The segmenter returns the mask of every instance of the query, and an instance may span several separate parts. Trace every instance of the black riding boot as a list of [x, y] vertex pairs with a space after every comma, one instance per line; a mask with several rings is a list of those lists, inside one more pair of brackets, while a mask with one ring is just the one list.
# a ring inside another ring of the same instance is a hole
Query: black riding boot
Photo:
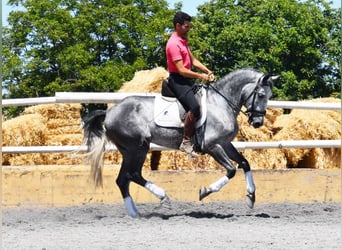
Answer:
[[191, 137], [192, 137], [196, 122], [196, 120], [194, 114], [190, 111], [188, 112], [187, 112], [184, 123], [184, 133], [182, 142], [179, 148], [181, 151], [186, 153], [191, 157], [198, 157], [198, 153], [197, 155], [193, 150], [193, 147], [191, 143]]

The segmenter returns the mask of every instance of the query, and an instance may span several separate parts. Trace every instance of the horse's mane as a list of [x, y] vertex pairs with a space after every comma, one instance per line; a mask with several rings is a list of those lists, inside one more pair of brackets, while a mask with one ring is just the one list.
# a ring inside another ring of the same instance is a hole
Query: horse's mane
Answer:
[[217, 81], [217, 85], [221, 85], [224, 84], [224, 85], [237, 83], [238, 82], [242, 82], [238, 80], [244, 79], [249, 80], [253, 80], [256, 76], [260, 74], [261, 72], [255, 69], [251, 68], [243, 68], [231, 72], [224, 76], [224, 77]]

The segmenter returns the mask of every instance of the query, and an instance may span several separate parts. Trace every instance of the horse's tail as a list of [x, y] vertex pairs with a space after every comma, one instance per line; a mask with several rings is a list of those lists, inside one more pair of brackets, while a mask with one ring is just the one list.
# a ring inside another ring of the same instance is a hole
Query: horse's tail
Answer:
[[105, 147], [107, 140], [104, 127], [103, 126], [103, 122], [106, 115], [106, 110], [95, 110], [86, 117], [83, 120], [82, 126], [84, 131], [84, 142], [87, 146], [87, 152], [86, 156], [91, 166], [91, 177], [94, 182], [95, 187], [102, 186], [102, 172], [104, 160]]

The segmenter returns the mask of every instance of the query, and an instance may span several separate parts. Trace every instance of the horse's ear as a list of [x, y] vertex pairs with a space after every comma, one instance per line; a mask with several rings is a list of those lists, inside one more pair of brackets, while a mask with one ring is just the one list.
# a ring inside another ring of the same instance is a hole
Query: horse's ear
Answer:
[[273, 82], [277, 81], [280, 77], [280, 75], [274, 75], [276, 76], [272, 76], [271, 79]]
[[[273, 87], [274, 84], [277, 79], [279, 79], [280, 75], [277, 75], [273, 76], [269, 74], [267, 74], [263, 76], [260, 82], [261, 82], [261, 85], [270, 85], [268, 86]], [[270, 80], [272, 81], [269, 81]]]
[[267, 83], [269, 78], [270, 78], [271, 75], [267, 74], [264, 74], [258, 81], [258, 85], [260, 86], [264, 85], [268, 85], [268, 83]]
[[271, 88], [273, 88], [273, 86], [274, 86], [276, 81], [280, 78], [280, 75], [274, 75], [276, 76], [271, 76], [270, 78], [270, 82], [269, 80]]

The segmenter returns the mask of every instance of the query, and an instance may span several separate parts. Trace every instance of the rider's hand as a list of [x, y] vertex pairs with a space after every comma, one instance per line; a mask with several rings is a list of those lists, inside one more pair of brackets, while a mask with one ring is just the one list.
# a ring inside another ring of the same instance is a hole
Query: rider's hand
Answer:
[[200, 74], [200, 78], [203, 82], [208, 83], [215, 81], [216, 79], [215, 75], [211, 72], [210, 72], [207, 74], [204, 73]]
[[212, 73], [214, 72], [209, 72], [208, 75], [208, 81], [211, 82], [216, 81], [216, 78], [214, 74]]

